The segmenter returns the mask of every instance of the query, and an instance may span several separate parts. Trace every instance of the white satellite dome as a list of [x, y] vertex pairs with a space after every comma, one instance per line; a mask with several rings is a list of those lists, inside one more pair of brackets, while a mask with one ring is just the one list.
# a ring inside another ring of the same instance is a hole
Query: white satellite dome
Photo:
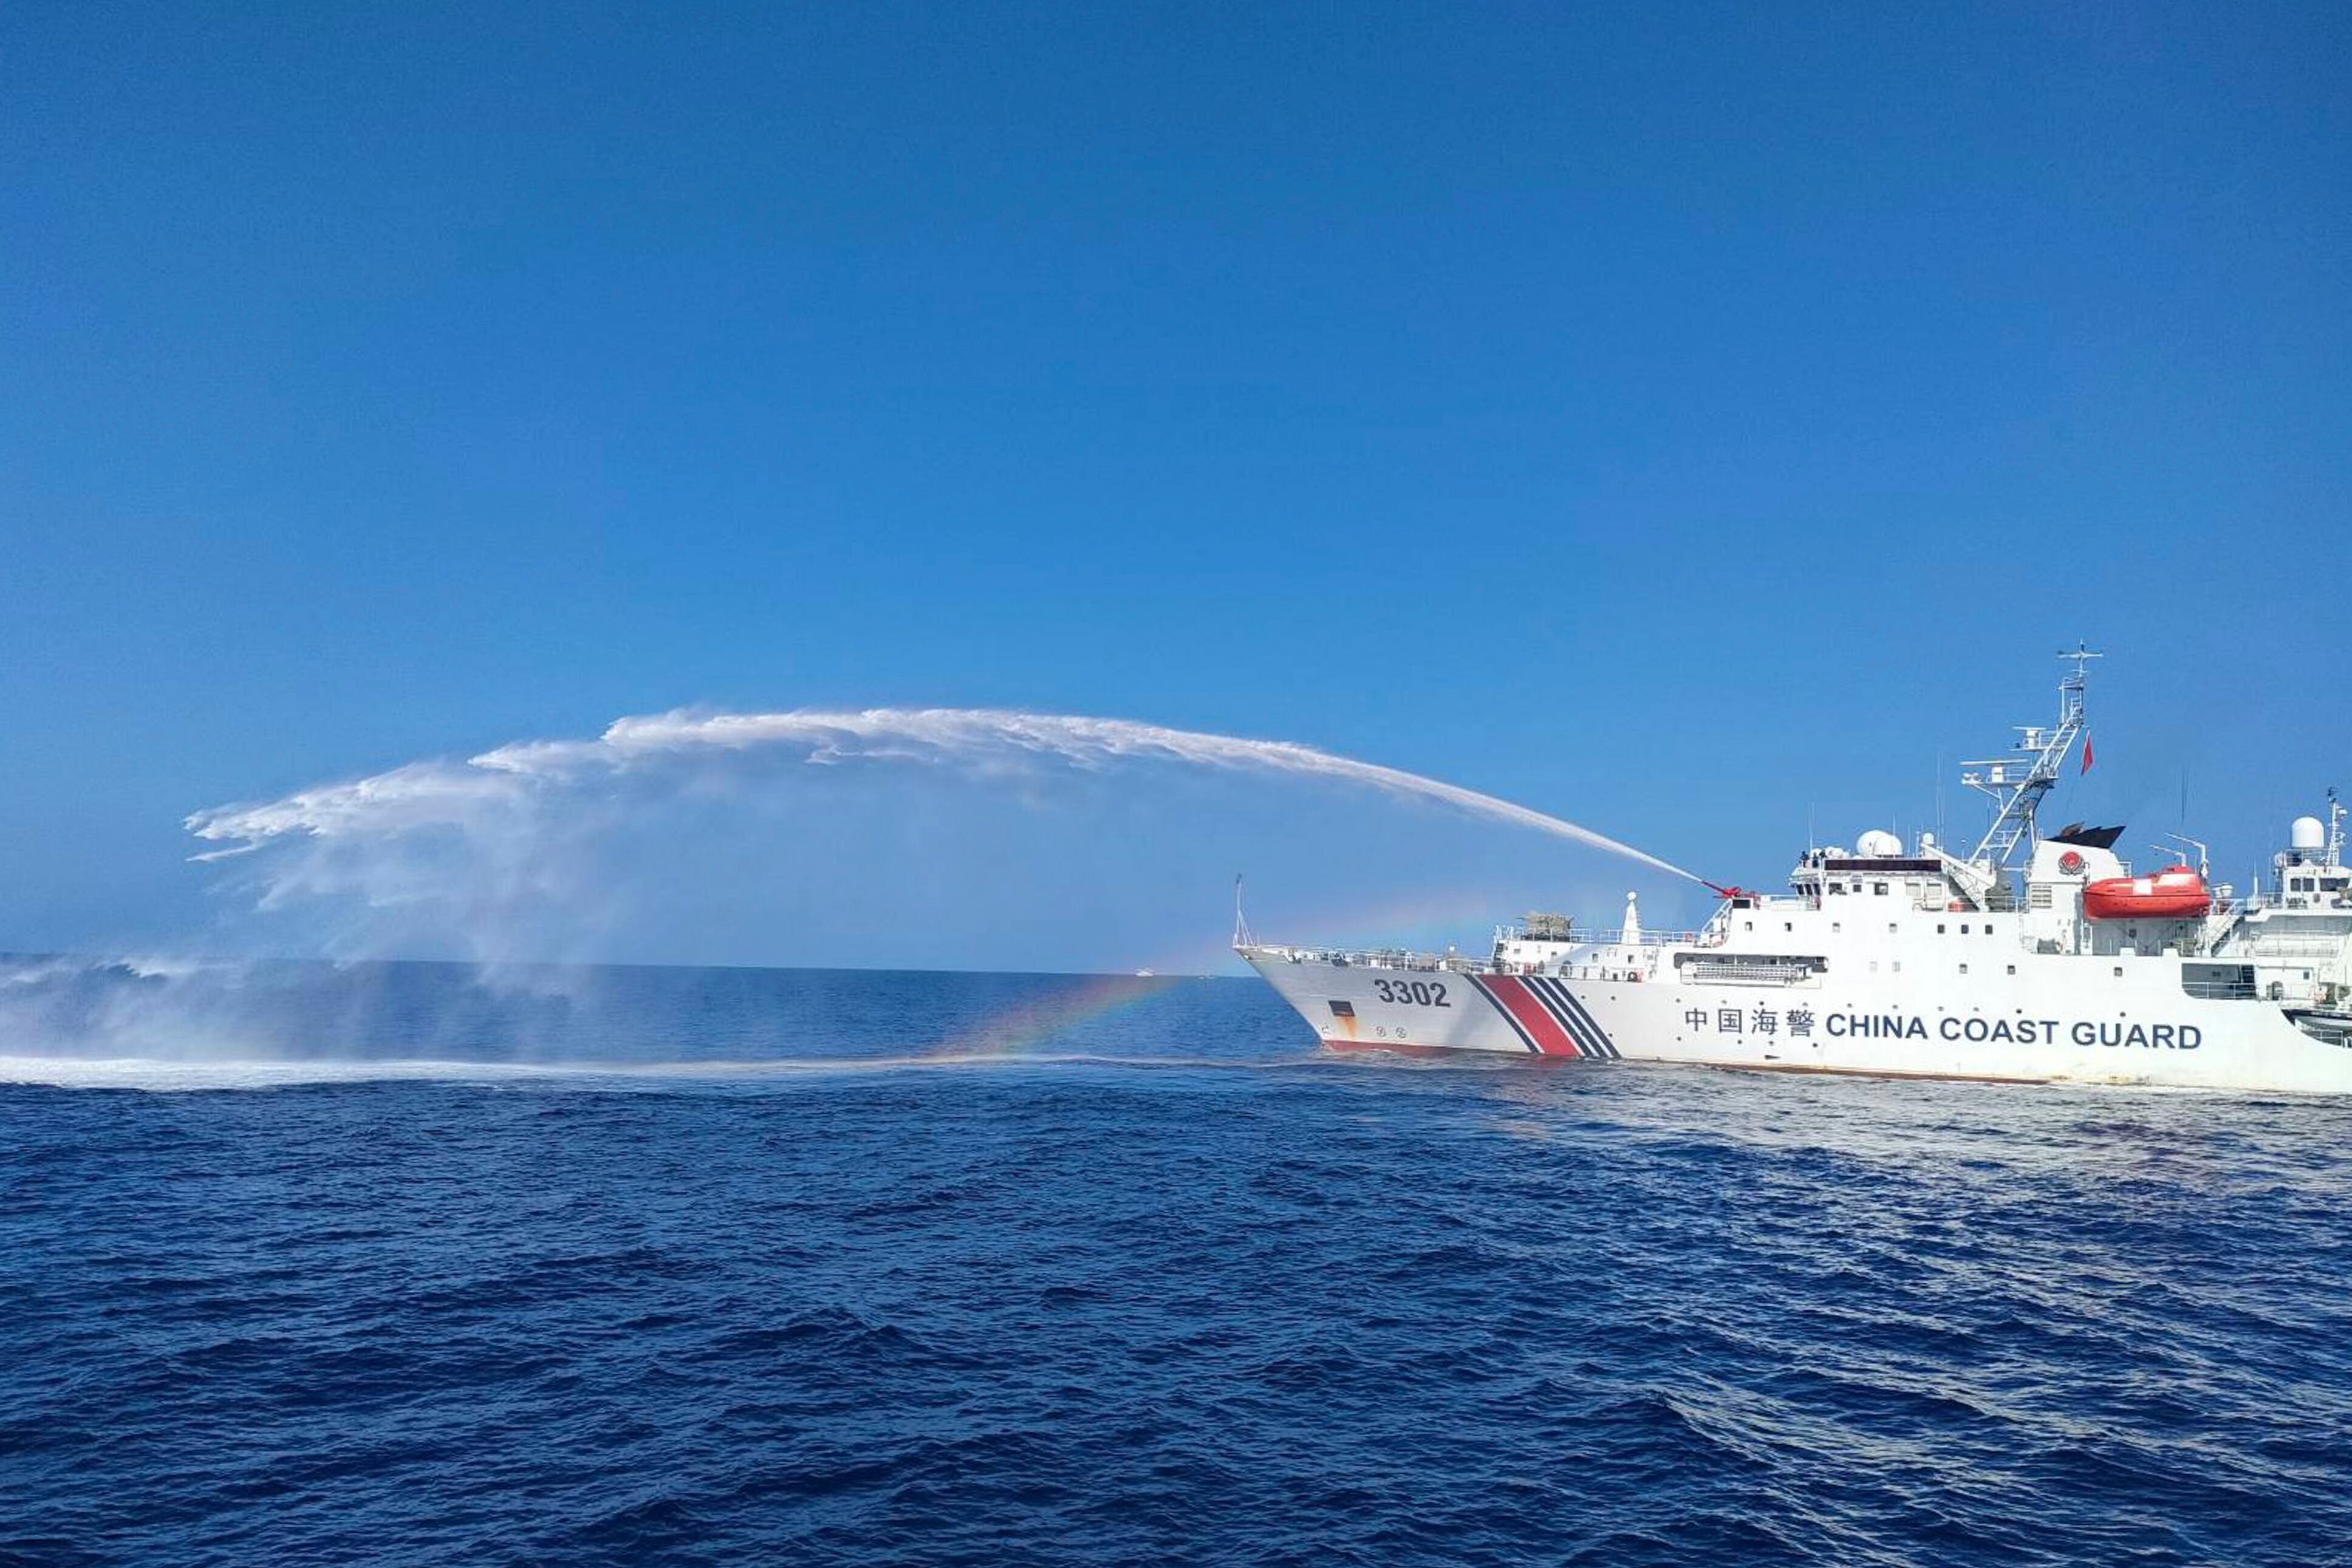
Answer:
[[1871, 830], [1862, 834], [1857, 841], [1857, 853], [1863, 858], [1897, 858], [1902, 852], [1901, 841], [1894, 833], [1882, 830]]
[[2304, 816], [2294, 820], [2290, 828], [2290, 849], [2298, 852], [2319, 852], [2325, 848], [2326, 830], [2322, 822], [2315, 817]]

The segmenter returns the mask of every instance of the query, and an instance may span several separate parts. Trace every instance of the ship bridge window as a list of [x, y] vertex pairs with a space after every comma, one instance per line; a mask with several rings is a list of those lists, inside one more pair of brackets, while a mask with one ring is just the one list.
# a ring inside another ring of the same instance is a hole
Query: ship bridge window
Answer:
[[1884, 896], [1888, 894], [1888, 884], [1883, 882], [1872, 883], [1872, 892], [1874, 895]]

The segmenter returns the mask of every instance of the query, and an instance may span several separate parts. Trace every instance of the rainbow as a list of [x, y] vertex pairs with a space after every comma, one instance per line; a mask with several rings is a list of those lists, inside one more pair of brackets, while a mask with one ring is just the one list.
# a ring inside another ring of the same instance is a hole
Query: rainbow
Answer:
[[1077, 977], [1079, 983], [1024, 999], [931, 1045], [922, 1053], [927, 1057], [981, 1057], [1010, 1054], [1035, 1048], [1076, 1028], [1142, 1003], [1176, 984], [1173, 977], [1138, 975], [1102, 975]]
[[[1173, 976], [1108, 974], [1073, 977], [1074, 982], [1021, 1000], [954, 1031], [920, 1052], [925, 1059], [1003, 1056], [1034, 1050], [1089, 1023], [1141, 1005], [1174, 985]], [[1459, 889], [1437, 893], [1420, 893], [1378, 904], [1357, 904], [1305, 917], [1302, 923], [1314, 929], [1380, 935], [1383, 939], [1396, 933], [1465, 927], [1488, 916], [1496, 902], [1490, 893]], [[1171, 968], [1198, 970], [1205, 955], [1194, 955], [1170, 964]]]

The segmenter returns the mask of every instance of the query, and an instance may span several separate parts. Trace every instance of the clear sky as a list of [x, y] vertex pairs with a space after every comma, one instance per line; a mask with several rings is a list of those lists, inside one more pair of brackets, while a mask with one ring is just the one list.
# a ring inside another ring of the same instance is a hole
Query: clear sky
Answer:
[[[992, 704], [1307, 741], [1551, 810], [1727, 880], [1776, 882], [1815, 812], [1826, 839], [1929, 820], [1935, 767], [2047, 713], [2061, 644], [2106, 648], [2093, 695], [2099, 766], [2061, 809], [2168, 828], [2188, 821], [2242, 869], [2331, 782], [2352, 786], [2352, 622], [2344, 568], [2352, 475], [2352, 8], [2321, 5], [341, 6], [20, 3], [0, 24], [0, 948], [92, 946], [199, 927], [219, 901], [179, 824], [194, 809], [674, 707]], [[1397, 860], [1396, 896], [1444, 879], [1425, 850]]]

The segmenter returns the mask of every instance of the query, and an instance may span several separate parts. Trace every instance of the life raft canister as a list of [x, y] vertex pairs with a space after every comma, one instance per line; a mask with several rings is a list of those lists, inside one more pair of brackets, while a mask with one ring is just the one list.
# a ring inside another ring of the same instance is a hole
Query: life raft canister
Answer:
[[2180, 864], [2150, 876], [2108, 878], [2090, 883], [2083, 889], [2084, 912], [2089, 919], [2160, 919], [2201, 916], [2210, 909], [2211, 898], [2206, 883], [2197, 871]]

